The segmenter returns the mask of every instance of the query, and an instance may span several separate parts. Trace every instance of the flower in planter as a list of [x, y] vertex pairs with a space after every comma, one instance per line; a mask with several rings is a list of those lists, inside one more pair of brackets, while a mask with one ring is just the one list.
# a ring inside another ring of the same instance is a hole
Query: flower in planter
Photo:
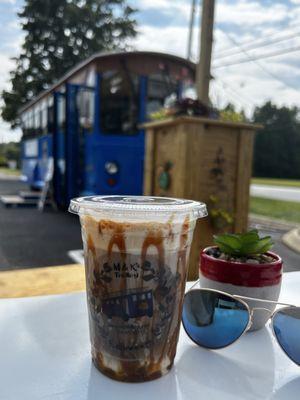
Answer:
[[230, 213], [226, 210], [221, 208], [219, 204], [219, 202], [220, 202], [218, 197], [214, 195], [210, 195], [208, 205], [209, 215], [212, 226], [213, 227], [215, 232], [224, 232], [225, 229], [229, 229], [229, 227], [233, 225], [234, 220], [232, 214]]
[[[215, 236], [214, 239], [216, 246], [212, 246], [205, 249], [201, 252], [200, 271], [200, 283], [201, 287], [215, 289], [232, 294], [261, 299], [278, 301], [281, 287], [282, 269], [282, 259], [276, 254], [269, 251], [273, 244], [271, 236], [260, 237], [256, 229], [242, 234], [223, 234]], [[269, 311], [270, 305], [260, 302], [249, 300], [248, 303], [253, 312], [253, 323], [251, 330], [263, 328], [275, 306]]]

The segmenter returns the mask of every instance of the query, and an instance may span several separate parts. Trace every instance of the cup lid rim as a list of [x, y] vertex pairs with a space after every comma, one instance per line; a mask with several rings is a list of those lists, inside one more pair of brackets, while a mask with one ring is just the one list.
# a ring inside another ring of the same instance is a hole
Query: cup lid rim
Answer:
[[69, 212], [82, 215], [90, 211], [101, 212], [124, 213], [124, 216], [130, 214], [143, 214], [145, 213], [159, 215], [170, 213], [182, 214], [191, 213], [195, 219], [207, 216], [207, 211], [206, 204], [204, 203], [192, 200], [167, 197], [147, 196], [137, 196], [105, 195], [100, 196], [88, 196], [75, 198], [70, 201]]

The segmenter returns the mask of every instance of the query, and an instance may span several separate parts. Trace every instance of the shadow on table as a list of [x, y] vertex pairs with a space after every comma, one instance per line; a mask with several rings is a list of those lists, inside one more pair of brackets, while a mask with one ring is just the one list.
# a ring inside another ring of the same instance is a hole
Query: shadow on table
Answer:
[[270, 400], [299, 400], [300, 392], [300, 376], [290, 381], [284, 385], [274, 392], [272, 396], [271, 395]]
[[[126, 384], [110, 380], [97, 371], [95, 367], [91, 366], [88, 390], [88, 400], [95, 400], [101, 398], [101, 393], [107, 400], [121, 398], [130, 398], [148, 400], [191, 400], [200, 397], [204, 399], [215, 398], [219, 394], [223, 400], [237, 398], [248, 400], [266, 399], [273, 393], [274, 383], [274, 356], [273, 347], [269, 331], [266, 328], [261, 331], [249, 334], [233, 347], [218, 352], [205, 350], [192, 344], [186, 348], [176, 360], [173, 370], [167, 375], [157, 380], [142, 384]], [[243, 350], [246, 357], [241, 360], [240, 355]]]
[[107, 400], [126, 399], [158, 400], [178, 400], [183, 398], [179, 395], [174, 370], [163, 377], [153, 381], [142, 383], [144, 384], [138, 383], [134, 384], [130, 383], [119, 382], [106, 377], [95, 368], [92, 363], [90, 373], [90, 377], [88, 387], [88, 400], [96, 400], [103, 399]]
[[[196, 388], [203, 398], [215, 398], [218, 393], [223, 400], [237, 398], [245, 400], [263, 399], [267, 399], [273, 391], [275, 378], [274, 355], [273, 347], [269, 331], [266, 329], [245, 335], [240, 341], [225, 349], [217, 351], [207, 350], [193, 345], [185, 350], [176, 364], [178, 383], [181, 392], [185, 394], [184, 399], [195, 399]], [[244, 358], [241, 358], [241, 354], [244, 354]]]

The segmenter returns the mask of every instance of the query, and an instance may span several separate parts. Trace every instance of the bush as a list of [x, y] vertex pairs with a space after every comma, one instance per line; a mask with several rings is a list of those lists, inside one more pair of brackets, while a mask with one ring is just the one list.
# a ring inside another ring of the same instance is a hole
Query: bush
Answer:
[[7, 158], [3, 155], [0, 154], [0, 167], [7, 167]]

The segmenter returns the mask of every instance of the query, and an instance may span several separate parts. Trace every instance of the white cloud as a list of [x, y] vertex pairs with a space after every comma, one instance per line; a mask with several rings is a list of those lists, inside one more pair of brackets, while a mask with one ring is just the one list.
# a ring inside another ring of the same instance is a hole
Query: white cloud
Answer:
[[[246, 109], [249, 116], [255, 106], [261, 104], [270, 99], [278, 104], [286, 104], [291, 105], [299, 103], [299, 94], [297, 90], [287, 86], [292, 85], [292, 79], [299, 79], [299, 60], [297, 64], [297, 55], [295, 55], [294, 64], [287, 64], [287, 56], [260, 61], [263, 68], [267, 70], [269, 74], [252, 62], [225, 68], [213, 70], [213, 74], [216, 78], [211, 84], [211, 97], [218, 103], [223, 105], [230, 100], [240, 108]], [[223, 49], [238, 49], [217, 25], [221, 23], [238, 25], [243, 28], [242, 33], [230, 33], [238, 43], [248, 43], [258, 39], [265, 40], [281, 33], [283, 29], [279, 27], [278, 23], [287, 20], [290, 10], [284, 4], [276, 4], [268, 7], [256, 1], [248, 1], [242, 0], [235, 2], [221, 0], [217, 3], [216, 12], [216, 23], [214, 47], [214, 54], [216, 55]], [[182, 56], [186, 55], [188, 27], [181, 27], [167, 26], [162, 28], [146, 26], [140, 28], [140, 35], [135, 42], [137, 48], [174, 53]], [[248, 52], [253, 56], [262, 54], [266, 52], [279, 50], [300, 44], [298, 37], [260, 50]], [[141, 4], [145, 7], [159, 7], [163, 9], [169, 7], [169, 0], [153, 0], [150, 5], [147, 0], [142, 0]], [[196, 28], [194, 34], [193, 54], [197, 59], [198, 49], [198, 32]], [[245, 54], [223, 59], [222, 63], [246, 58]], [[185, 10], [189, 10], [186, 4], [175, 1], [174, 4]], [[289, 32], [287, 21], [285, 33]], [[279, 80], [275, 79], [271, 74], [278, 76]], [[287, 84], [280, 82], [286, 80]], [[260, 35], [256, 34], [259, 29]], [[296, 17], [292, 23], [295, 24]], [[221, 60], [217, 63], [221, 64]]]
[[15, 4], [16, 2], [16, 0], [0, 0], [0, 4]]
[[229, 23], [242, 26], [256, 26], [260, 24], [281, 22], [289, 16], [289, 8], [282, 4], [273, 4], [272, 7], [264, 5], [256, 1], [242, 0], [238, 2], [218, 1], [216, 8], [216, 23]]
[[186, 53], [187, 43], [188, 29], [181, 27], [171, 27], [159, 28], [146, 26], [139, 29], [140, 35], [135, 39], [134, 44], [139, 50], [152, 50], [171, 53], [185, 57]]
[[[216, 77], [211, 86], [211, 97], [217, 105], [223, 105], [229, 101], [233, 102], [237, 107], [246, 109], [249, 116], [254, 107], [270, 99], [280, 105], [284, 104], [291, 105], [300, 103], [299, 91], [287, 86], [300, 81], [300, 66], [299, 53], [282, 56], [259, 61], [272, 74], [276, 74], [289, 85], [285, 85], [265, 72], [253, 62], [214, 70], [212, 74]], [[216, 21], [214, 37], [214, 57], [225, 49], [238, 49], [223, 31], [224, 28], [240, 45], [258, 40], [267, 40], [273, 38], [277, 35], [299, 31], [300, 15], [300, 0], [291, 0], [294, 5], [292, 11], [287, 4], [276, 2], [269, 6], [264, 2], [257, 0], [217, 0], [216, 5]], [[139, 25], [139, 36], [132, 42], [136, 48], [142, 50], [153, 50], [175, 54], [185, 57], [187, 48], [188, 26], [191, 0], [130, 0], [133, 6], [138, 9], [137, 18], [141, 20], [146, 16], [146, 12], [151, 11], [148, 16], [157, 13], [157, 20], [147, 19], [147, 25]], [[7, 87], [8, 71], [14, 66], [8, 57], [18, 54], [23, 37], [16, 18], [9, 25], [10, 29], [16, 31], [16, 39], [9, 46], [9, 50], [7, 55], [2, 52], [0, 58], [0, 89]], [[248, 52], [253, 56], [294, 46], [300, 45], [300, 34], [293, 39], [264, 48]], [[199, 8], [196, 15], [193, 45], [193, 57], [195, 61], [198, 53], [199, 19]], [[247, 57], [241, 54], [217, 61], [219, 64]], [[160, 22], [164, 20], [160, 12], [172, 17], [166, 26], [158, 26]], [[3, 132], [7, 132], [8, 126], [0, 122], [0, 141]], [[179, 21], [186, 20], [186, 26], [177, 25], [179, 15], [184, 18]], [[0, 2], [14, 4], [15, 0], [0, 0]], [[216, 59], [213, 65], [218, 65]], [[12, 137], [5, 133], [5, 137]]]

